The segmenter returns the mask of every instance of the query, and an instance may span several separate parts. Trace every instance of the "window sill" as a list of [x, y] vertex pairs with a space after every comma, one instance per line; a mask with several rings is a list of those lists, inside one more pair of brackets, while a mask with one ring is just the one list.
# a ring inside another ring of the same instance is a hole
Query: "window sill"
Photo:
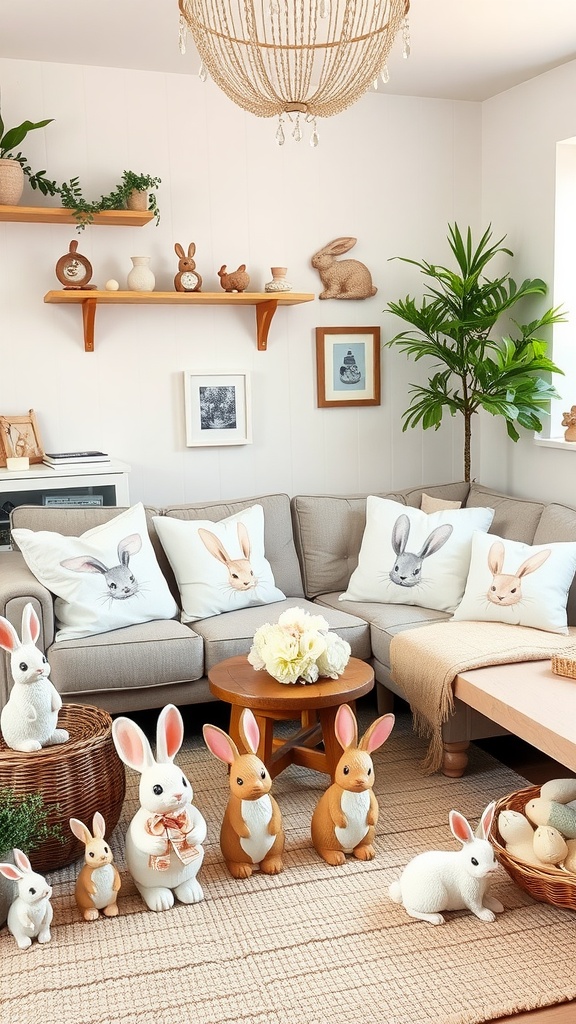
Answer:
[[576, 442], [572, 442], [566, 441], [562, 438], [545, 438], [535, 435], [534, 439], [534, 443], [538, 446], [546, 447], [569, 450], [576, 452]]

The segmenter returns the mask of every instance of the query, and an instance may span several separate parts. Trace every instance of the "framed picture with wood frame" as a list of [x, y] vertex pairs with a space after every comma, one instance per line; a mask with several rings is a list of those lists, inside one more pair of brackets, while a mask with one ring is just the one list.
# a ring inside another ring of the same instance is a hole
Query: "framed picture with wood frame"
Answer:
[[317, 327], [316, 332], [317, 393], [318, 407], [370, 406], [380, 404], [380, 327]]
[[6, 457], [28, 457], [31, 464], [43, 462], [44, 452], [34, 411], [30, 409], [27, 415], [17, 416], [0, 416], [0, 465], [6, 466]]

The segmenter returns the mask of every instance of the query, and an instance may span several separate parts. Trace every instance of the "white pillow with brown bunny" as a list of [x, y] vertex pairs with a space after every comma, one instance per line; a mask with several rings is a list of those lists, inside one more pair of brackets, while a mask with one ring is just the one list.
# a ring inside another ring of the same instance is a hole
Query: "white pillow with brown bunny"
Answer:
[[534, 546], [477, 532], [473, 537], [470, 569], [463, 599], [452, 617], [456, 620], [495, 621], [525, 626], [558, 633], [567, 633], [567, 597], [576, 569], [576, 542], [558, 542]]
[[276, 587], [271, 566], [265, 557], [264, 546], [264, 512], [261, 505], [257, 504], [217, 522], [200, 520], [181, 520], [166, 516], [154, 517], [154, 524], [175, 576], [181, 597], [182, 622], [189, 622], [226, 612], [285, 600], [285, 594]]

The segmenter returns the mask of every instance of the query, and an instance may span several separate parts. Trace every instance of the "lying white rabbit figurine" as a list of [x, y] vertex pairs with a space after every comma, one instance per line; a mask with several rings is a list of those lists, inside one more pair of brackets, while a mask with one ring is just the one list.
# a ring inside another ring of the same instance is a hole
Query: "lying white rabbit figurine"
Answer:
[[40, 632], [40, 623], [32, 604], [28, 602], [23, 609], [22, 622], [22, 643], [11, 623], [0, 615], [0, 647], [11, 653], [11, 670], [14, 682], [9, 698], [0, 715], [0, 727], [5, 741], [11, 749], [24, 752], [38, 751], [44, 746], [62, 743], [70, 739], [67, 730], [57, 728], [57, 716], [62, 704], [61, 697], [48, 678], [50, 667], [45, 656], [35, 645]]
[[487, 922], [494, 922], [496, 913], [502, 912], [504, 908], [500, 902], [486, 894], [491, 875], [498, 867], [493, 848], [488, 839], [496, 802], [492, 802], [483, 812], [476, 838], [465, 816], [452, 809], [449, 815], [450, 827], [455, 838], [463, 845], [460, 851], [428, 851], [413, 858], [404, 869], [400, 878], [389, 886], [389, 895], [394, 902], [402, 904], [409, 915], [436, 925], [445, 923], [441, 911], [448, 911], [468, 909], [480, 919]]
[[204, 852], [202, 845], [207, 832], [205, 819], [192, 804], [193, 789], [182, 771], [173, 761], [181, 746], [184, 732], [181, 714], [174, 705], [168, 705], [161, 711], [157, 725], [157, 747], [155, 760], [146, 736], [140, 728], [128, 718], [120, 717], [113, 722], [112, 733], [117, 752], [124, 763], [141, 774], [139, 793], [141, 806], [132, 819], [126, 837], [126, 857], [128, 869], [147, 906], [154, 911], [163, 911], [173, 906], [175, 896], [183, 903], [190, 904], [203, 900], [203, 891], [196, 877], [203, 860]]
[[54, 911], [49, 901], [52, 894], [52, 889], [43, 876], [33, 871], [29, 860], [21, 850], [14, 848], [13, 852], [15, 863], [0, 863], [0, 873], [5, 877], [17, 883], [18, 893], [8, 911], [7, 925], [8, 929], [14, 937], [20, 949], [27, 949], [32, 943], [32, 938], [37, 938], [39, 943], [49, 942], [51, 938], [50, 927]]

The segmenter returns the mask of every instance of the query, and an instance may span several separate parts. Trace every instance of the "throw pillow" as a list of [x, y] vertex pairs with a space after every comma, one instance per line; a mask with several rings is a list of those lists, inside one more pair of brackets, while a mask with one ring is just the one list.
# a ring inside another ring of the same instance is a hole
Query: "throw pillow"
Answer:
[[439, 498], [429, 495], [422, 491], [420, 507], [423, 512], [430, 514], [439, 511], [454, 509], [460, 509], [462, 506], [462, 502]]
[[257, 504], [218, 522], [199, 520], [180, 520], [166, 516], [154, 517], [154, 524], [177, 581], [181, 597], [183, 623], [233, 610], [285, 600], [285, 595], [275, 585], [272, 569], [264, 554], [264, 513], [261, 505]]
[[85, 532], [79, 537], [63, 536], [55, 532], [14, 529], [13, 535], [29, 568], [39, 581], [55, 595], [56, 640], [74, 639], [156, 619], [174, 618], [179, 611], [159, 566], [149, 537], [143, 504], [137, 504], [107, 522]]
[[558, 542], [533, 546], [524, 543], [478, 533], [473, 538], [470, 570], [463, 598], [453, 617], [457, 620], [495, 621], [526, 626], [559, 633], [568, 633], [566, 608], [568, 592], [576, 570], [576, 542]]
[[387, 499], [369, 495], [366, 508], [366, 523], [357, 567], [350, 579], [347, 591], [340, 596], [340, 600], [406, 604], [453, 612], [463, 596], [469, 567], [472, 537], [475, 530], [488, 530], [493, 516], [493, 509], [464, 509], [439, 511], [431, 514]]

